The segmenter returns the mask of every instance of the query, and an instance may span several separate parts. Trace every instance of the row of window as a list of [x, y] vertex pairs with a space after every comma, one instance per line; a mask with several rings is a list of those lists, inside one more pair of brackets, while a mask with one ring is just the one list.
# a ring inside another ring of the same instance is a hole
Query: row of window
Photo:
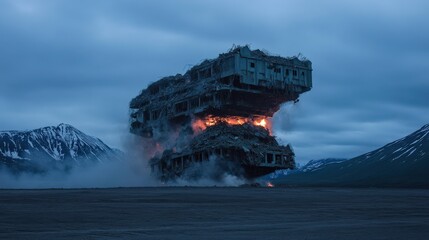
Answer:
[[[297, 70], [293, 70], [292, 72], [293, 76], [297, 76], [298, 75], [298, 71]], [[289, 76], [289, 69], [286, 69], [286, 76]], [[302, 72], [302, 76], [304, 76], [304, 72]]]
[[[195, 162], [201, 162], [209, 159], [210, 154], [207, 152], [197, 152], [199, 153], [195, 153], [192, 155], [186, 155], [180, 158], [176, 158], [172, 160], [172, 165], [173, 169], [180, 169], [184, 166], [187, 166], [190, 162], [194, 161]], [[266, 163], [272, 164], [283, 165], [284, 165], [290, 162], [290, 161], [286, 155], [276, 154], [267, 153], [266, 156]], [[234, 155], [241, 158], [245, 157], [244, 153], [233, 151], [235, 150], [227, 149], [215, 149], [215, 151], [211, 153], [214, 154], [221, 156], [223, 155], [225, 156], [229, 156]]]
[[[281, 68], [274, 68], [274, 72], [277, 73], [281, 73]], [[294, 76], [298, 76], [298, 71], [296, 70], [292, 70], [293, 77]], [[289, 69], [286, 69], [285, 71], [285, 75], [288, 76], [289, 76], [290, 72], [289, 74]], [[251, 68], [255, 68], [255, 63], [251, 62], [250, 65]], [[303, 76], [305, 76], [304, 70], [301, 74]]]

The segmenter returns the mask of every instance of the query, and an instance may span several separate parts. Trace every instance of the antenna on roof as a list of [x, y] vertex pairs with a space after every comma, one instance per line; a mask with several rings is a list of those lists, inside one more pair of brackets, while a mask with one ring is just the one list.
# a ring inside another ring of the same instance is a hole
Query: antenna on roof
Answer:
[[298, 53], [298, 55], [296, 57], [301, 61], [306, 61], [307, 59], [302, 53]]
[[228, 50], [228, 52], [232, 52], [233, 51], [237, 48], [239, 47], [239, 45], [233, 44], [232, 43], [232, 47]]

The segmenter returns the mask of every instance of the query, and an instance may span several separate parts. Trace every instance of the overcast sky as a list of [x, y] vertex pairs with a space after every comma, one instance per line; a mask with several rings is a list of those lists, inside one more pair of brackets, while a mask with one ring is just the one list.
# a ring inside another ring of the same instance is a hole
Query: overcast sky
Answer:
[[274, 117], [275, 133], [282, 143], [291, 143], [295, 150], [298, 162], [329, 157], [353, 157], [374, 149], [403, 136], [429, 123], [429, 30], [429, 1], [373, 1], [218, 1], [107, 1], [48, 0], [40, 1], [0, 0], [0, 130], [25, 130], [66, 122], [89, 134], [98, 137], [111, 146], [121, 148], [128, 135], [128, 102], [150, 83], [164, 76], [183, 73], [192, 65], [226, 51], [234, 44], [249, 44], [252, 49], [264, 49], [274, 54], [289, 56], [301, 53], [313, 62], [313, 90], [302, 95], [298, 104], [286, 104]]

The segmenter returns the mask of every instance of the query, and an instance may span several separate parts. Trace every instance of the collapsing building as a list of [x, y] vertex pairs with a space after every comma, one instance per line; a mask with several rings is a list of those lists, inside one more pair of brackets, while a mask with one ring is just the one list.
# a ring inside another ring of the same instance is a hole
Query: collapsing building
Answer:
[[238, 46], [214, 59], [206, 60], [190, 69], [183, 75], [179, 74], [163, 78], [151, 84], [130, 102], [130, 132], [140, 136], [153, 139], [159, 148], [150, 161], [153, 170], [163, 179], [170, 179], [179, 176], [191, 165], [207, 161], [214, 156], [221, 161], [227, 161], [240, 168], [236, 173], [249, 178], [254, 178], [281, 169], [295, 168], [294, 152], [289, 145], [281, 147], [272, 135], [270, 119], [283, 102], [297, 101], [300, 94], [310, 90], [312, 86], [312, 69], [310, 60], [293, 57], [287, 58], [270, 55], [260, 50], [250, 50], [248, 46]]

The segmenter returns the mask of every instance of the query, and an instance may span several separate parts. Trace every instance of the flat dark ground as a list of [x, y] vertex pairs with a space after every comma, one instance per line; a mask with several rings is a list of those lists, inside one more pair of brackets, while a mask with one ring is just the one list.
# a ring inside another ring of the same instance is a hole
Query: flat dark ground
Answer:
[[350, 189], [328, 188], [178, 188], [138, 188], [104, 189], [48, 190], [0, 190], [0, 239], [429, 239], [429, 190], [389, 189]]

